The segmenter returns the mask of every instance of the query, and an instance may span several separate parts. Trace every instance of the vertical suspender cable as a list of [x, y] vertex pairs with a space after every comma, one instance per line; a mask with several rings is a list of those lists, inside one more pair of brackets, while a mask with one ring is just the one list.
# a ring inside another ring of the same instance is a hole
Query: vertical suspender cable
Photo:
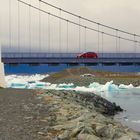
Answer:
[[[121, 40], [119, 35], [118, 47], [118, 52], [120, 55], [120, 51], [121, 47], [120, 49], [121, 45]], [[119, 57], [120, 57], [120, 56], [119, 55]]]
[[135, 57], [137, 57], [137, 41], [135, 41]]
[[79, 15], [79, 52], [78, 53], [82, 52], [81, 51], [81, 25], [80, 27], [81, 23], [81, 17]]
[[67, 44], [66, 53], [69, 53], [68, 49], [69, 37], [69, 21], [67, 19]]
[[31, 3], [31, 0], [30, 0], [29, 11], [29, 53], [31, 57], [32, 46], [31, 48], [31, 5], [30, 7]]
[[[41, 13], [39, 9], [39, 49], [38, 55], [39, 54], [41, 53]], [[40, 10], [41, 8], [41, 4], [39, 0], [39, 8]]]
[[99, 54], [100, 47], [99, 49], [100, 45], [100, 24], [98, 22], [98, 47], [97, 51]]
[[[100, 26], [110, 29], [114, 31], [117, 30], [115, 28], [107, 25], [101, 24], [103, 23], [98, 23], [95, 21], [89, 19], [81, 16], [81, 20], [82, 19], [91, 23], [98, 24], [100, 24]], [[60, 9], [61, 8], [54, 5], [49, 3], [42, 0], [40, 0], [41, 2], [52, 7], [56, 9]], [[80, 16], [76, 14], [66, 10], [62, 9], [61, 10], [65, 13], [66, 13], [75, 17], [79, 17]], [[123, 33], [128, 34], [133, 36], [133, 34], [129, 32], [121, 30], [122, 29], [117, 29], [118, 31]], [[140, 37], [140, 35], [135, 35], [138, 37]]]
[[49, 54], [51, 50], [50, 47], [50, 14], [48, 14], [48, 50]]
[[134, 34], [134, 57], [136, 57], [136, 34]]
[[118, 30], [116, 28], [116, 54], [118, 54]]
[[104, 51], [104, 48], [103, 50], [104, 44], [104, 32], [102, 32], [102, 52], [101, 50], [102, 54], [102, 59], [104, 54], [103, 55]]
[[[61, 56], [61, 19], [60, 17], [59, 19], [59, 52]], [[59, 16], [61, 17], [61, 8], [59, 11]]]
[[11, 51], [11, 0], [9, 0], [9, 47], [10, 49], [9, 50]]
[[87, 48], [87, 27], [85, 25], [85, 33], [84, 37], [85, 39], [84, 50], [86, 53], [87, 49], [86, 46]]
[[18, 53], [20, 54], [21, 53], [20, 50], [20, 4], [18, 0]]

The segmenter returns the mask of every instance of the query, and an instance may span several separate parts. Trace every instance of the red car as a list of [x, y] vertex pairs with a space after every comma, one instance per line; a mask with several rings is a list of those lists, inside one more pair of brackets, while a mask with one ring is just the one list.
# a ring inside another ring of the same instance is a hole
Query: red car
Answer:
[[94, 52], [85, 52], [87, 53], [80, 54], [76, 57], [78, 58], [98, 58], [98, 55]]

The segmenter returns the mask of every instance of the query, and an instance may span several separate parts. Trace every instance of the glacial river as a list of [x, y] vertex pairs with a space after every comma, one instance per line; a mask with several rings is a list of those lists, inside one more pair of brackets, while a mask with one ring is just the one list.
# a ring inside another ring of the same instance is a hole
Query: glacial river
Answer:
[[[116, 102], [116, 104], [121, 106], [125, 110], [124, 112], [117, 115], [115, 117], [116, 120], [119, 121], [133, 129], [140, 132], [140, 88], [127, 87], [124, 89], [117, 89], [119, 88], [112, 84], [114, 83], [110, 83], [107, 85], [102, 85], [94, 84], [87, 88], [75, 87], [71, 84], [67, 85], [50, 85], [50, 83], [47, 84], [48, 88], [55, 88], [59, 91], [59, 88], [76, 88], [76, 90], [80, 90], [94, 92], [94, 91], [99, 85], [98, 89], [102, 89], [102, 91], [98, 91], [97, 94], [99, 93], [102, 96], [106, 98], [110, 101], [112, 102]], [[40, 78], [44, 78], [43, 74], [61, 71], [72, 66], [63, 65], [57, 66], [53, 66], [43, 65], [45, 64], [40, 65], [32, 66], [26, 64], [24, 65], [5, 65], [5, 73], [9, 76], [10, 80], [6, 80], [9, 81], [11, 80], [11, 83], [6, 84], [10, 87], [17, 88], [17, 86], [20, 86], [20, 88], [36, 88], [37, 85], [38, 87], [37, 88], [41, 88], [45, 86], [44, 83], [33, 82], [34, 81], [38, 80], [39, 82]], [[90, 67], [99, 70], [103, 70], [119, 72], [135, 72], [140, 73], [140, 66], [93, 66], [95, 67]], [[18, 77], [17, 78], [17, 79], [13, 76], [10, 77], [11, 74], [20, 75], [22, 76]], [[42, 74], [40, 75], [29, 76], [24, 77], [23, 75], [27, 75], [36, 74]], [[111, 88], [115, 88], [115, 92], [113, 91], [107, 91]], [[27, 82], [31, 80], [31, 84]], [[12, 80], [13, 80], [13, 84], [12, 85]]]

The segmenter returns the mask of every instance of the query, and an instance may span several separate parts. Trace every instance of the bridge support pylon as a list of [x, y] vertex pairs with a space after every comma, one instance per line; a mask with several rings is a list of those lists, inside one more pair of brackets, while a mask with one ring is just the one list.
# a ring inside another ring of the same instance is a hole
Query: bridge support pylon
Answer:
[[1, 53], [1, 43], [0, 45], [0, 86], [1, 88], [5, 88], [6, 86], [5, 77], [4, 68], [4, 64], [2, 62], [1, 56], [2, 58]]

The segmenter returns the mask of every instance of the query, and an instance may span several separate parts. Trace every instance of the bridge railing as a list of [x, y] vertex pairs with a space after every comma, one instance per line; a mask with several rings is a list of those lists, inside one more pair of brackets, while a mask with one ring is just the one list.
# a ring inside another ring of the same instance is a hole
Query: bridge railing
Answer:
[[[25, 53], [27, 52], [23, 53], [7, 53], [3, 52], [2, 54], [2, 58], [76, 58], [79, 53], [35, 53], [37, 52], [33, 53]], [[98, 53], [98, 57], [101, 58], [140, 58], [140, 53]]]
[[35, 58], [33, 57], [40, 58], [44, 58], [42, 57], [49, 58], [57, 58], [61, 57], [62, 59], [62, 57], [66, 58], [70, 57], [68, 58], [73, 58], [77, 56], [79, 53], [35, 53], [37, 52], [33, 53], [28, 53], [24, 52], [26, 53], [2, 53], [2, 57], [5, 58], [17, 58], [15, 57], [19, 58], [23, 58], [21, 57], [26, 58], [30, 58], [28, 57]]

